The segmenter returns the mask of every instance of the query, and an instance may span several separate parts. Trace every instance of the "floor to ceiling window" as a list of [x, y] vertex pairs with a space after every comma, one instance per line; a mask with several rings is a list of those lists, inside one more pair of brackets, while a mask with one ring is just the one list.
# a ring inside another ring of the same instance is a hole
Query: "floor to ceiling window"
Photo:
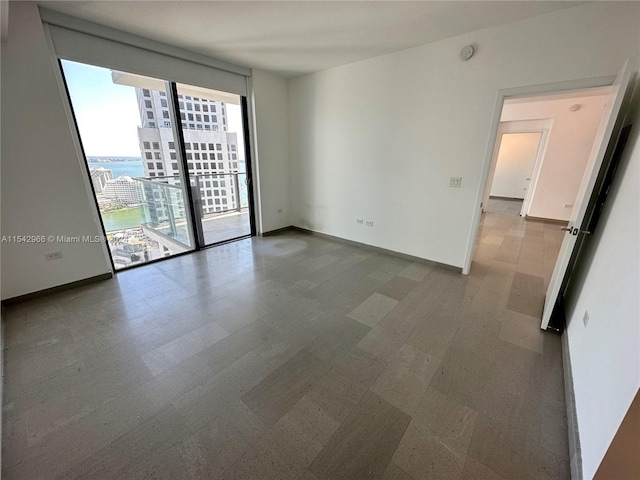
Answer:
[[177, 88], [188, 172], [193, 193], [194, 206], [201, 223], [202, 231], [202, 241], [206, 246], [251, 234], [247, 182], [246, 160], [240, 96], [182, 84], [178, 84]]
[[86, 160], [93, 189], [107, 239], [114, 268], [118, 270], [252, 234], [251, 208], [247, 184], [248, 174], [245, 150], [243, 97], [193, 86], [179, 85], [159, 79], [63, 60], [61, 64]]

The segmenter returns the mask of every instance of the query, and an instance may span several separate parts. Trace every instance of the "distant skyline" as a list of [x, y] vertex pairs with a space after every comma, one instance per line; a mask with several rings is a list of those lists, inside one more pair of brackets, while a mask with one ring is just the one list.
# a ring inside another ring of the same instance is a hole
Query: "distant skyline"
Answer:
[[[141, 157], [137, 133], [137, 129], [141, 124], [135, 91], [135, 87], [113, 84], [110, 69], [64, 60], [62, 60], [64, 74], [84, 150], [86, 156], [116, 157], [120, 156], [133, 157]], [[244, 143], [242, 135], [242, 122], [240, 105], [226, 104], [227, 116], [229, 131], [238, 133], [238, 153], [240, 158], [244, 159]]]

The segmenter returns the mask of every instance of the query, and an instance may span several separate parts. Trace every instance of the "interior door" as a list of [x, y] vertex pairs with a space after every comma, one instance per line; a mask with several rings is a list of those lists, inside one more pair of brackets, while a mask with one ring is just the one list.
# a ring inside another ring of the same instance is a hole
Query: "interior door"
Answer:
[[[520, 175], [525, 182], [520, 188], [526, 188], [524, 196], [523, 206], [521, 216], [527, 214], [532, 192], [535, 188], [535, 180], [538, 174], [539, 168], [545, 153], [550, 131], [554, 120], [544, 119], [546, 120], [522, 120], [501, 122], [497, 131], [493, 154], [487, 183], [483, 200], [483, 212], [485, 212], [490, 196], [494, 195], [493, 191], [498, 164], [498, 157], [501, 151], [503, 139], [505, 135], [518, 134], [539, 134], [540, 138], [537, 147], [537, 152], [533, 164], [533, 168], [523, 175]], [[511, 198], [517, 195], [509, 194]]]
[[595, 137], [590, 155], [569, 222], [567, 227], [563, 227], [566, 232], [549, 285], [546, 295], [542, 318], [541, 328], [546, 330], [548, 326], [555, 306], [561, 291], [562, 284], [569, 266], [578, 236], [588, 233], [580, 230], [583, 221], [588, 212], [587, 207], [601, 167], [606, 154], [609, 141], [615, 133], [617, 118], [622, 114], [621, 109], [626, 92], [632, 75], [637, 68], [638, 59], [634, 58], [627, 61], [617, 76], [612, 86], [612, 90], [605, 106], [599, 127]]
[[491, 195], [500, 197], [519, 198], [523, 200], [520, 215], [525, 215], [529, 198], [530, 183], [542, 136], [542, 132], [524, 132], [520, 133], [503, 133], [502, 135], [492, 187]]
[[524, 199], [526, 195], [537, 154], [542, 134], [538, 132], [524, 132], [522, 133], [503, 133], [500, 143], [500, 147], [497, 159], [496, 168], [491, 189], [491, 196]]
[[524, 180], [524, 184], [525, 195], [521, 209], [520, 216], [525, 217], [528, 215], [532, 200], [535, 187], [534, 183], [539, 173], [544, 156], [546, 152], [546, 146], [548, 142], [550, 131], [550, 124], [549, 127], [539, 132], [539, 139], [533, 163], [528, 173], [528, 175]]

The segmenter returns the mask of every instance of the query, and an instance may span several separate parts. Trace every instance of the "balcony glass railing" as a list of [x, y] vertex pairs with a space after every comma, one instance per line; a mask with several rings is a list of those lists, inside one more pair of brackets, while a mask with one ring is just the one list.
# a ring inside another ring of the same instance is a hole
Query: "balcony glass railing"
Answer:
[[[201, 218], [205, 218], [211, 214], [217, 214], [243, 210], [248, 208], [247, 173], [219, 173], [221, 174], [190, 175], [190, 182], [194, 199], [200, 205], [196, 205], [196, 211], [200, 213]], [[156, 177], [135, 178], [134, 180], [172, 187], [180, 188], [180, 176], [160, 176]]]
[[[248, 216], [248, 190], [246, 173], [220, 173], [200, 175], [190, 174], [189, 179], [196, 215], [201, 221], [202, 242], [207, 245], [251, 234]], [[179, 175], [156, 177], [136, 178], [138, 192], [142, 213], [143, 225], [188, 246], [187, 221]]]
[[186, 248], [191, 248], [187, 218], [187, 211], [178, 178], [168, 177], [158, 178], [135, 178], [137, 195], [141, 209], [141, 225], [146, 228], [148, 234], [159, 234], [182, 245]]
[[248, 210], [248, 198], [247, 177], [246, 173], [222, 173], [220, 174], [192, 175], [190, 180], [195, 205], [195, 209], [201, 220], [201, 227], [202, 240], [205, 245], [209, 245], [245, 236], [251, 234], [251, 229]]
[[219, 174], [191, 175], [190, 179], [194, 194], [194, 199], [200, 199], [200, 205], [197, 205], [196, 211], [201, 212], [201, 218], [207, 218], [207, 216], [234, 211], [240, 211], [244, 208], [248, 208], [248, 201], [246, 179], [246, 173], [223, 173]]

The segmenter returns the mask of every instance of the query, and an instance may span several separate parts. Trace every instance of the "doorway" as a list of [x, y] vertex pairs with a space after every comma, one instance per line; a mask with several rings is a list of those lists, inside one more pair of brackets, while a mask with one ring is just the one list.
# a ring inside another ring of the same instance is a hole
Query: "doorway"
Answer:
[[61, 67], [84, 155], [93, 193], [114, 270], [120, 270], [226, 242], [255, 235], [251, 189], [251, 162], [248, 143], [246, 98], [233, 94], [75, 62], [60, 60]]
[[490, 197], [515, 199], [524, 201], [529, 185], [542, 136], [539, 132], [524, 132], [522, 133], [502, 133], [497, 158], [496, 169], [490, 190]]
[[483, 202], [483, 211], [485, 211], [490, 197], [517, 200], [522, 200], [520, 215], [526, 217], [529, 213], [529, 208], [547, 146], [550, 132], [553, 124], [552, 118], [542, 120], [527, 120], [505, 121], [500, 122], [496, 137], [489, 178], [485, 191]]
[[[251, 164], [247, 161], [249, 149], [245, 147], [245, 129], [243, 123], [243, 111], [246, 111], [246, 104], [240, 96], [183, 84], [177, 84], [177, 94], [179, 103], [187, 169], [197, 219], [196, 230], [199, 245], [211, 246], [251, 235], [253, 230], [250, 212], [248, 181]], [[207, 122], [211, 122], [210, 129], [206, 128]]]
[[603, 114], [604, 106], [609, 98], [611, 87], [599, 87], [531, 96], [506, 97], [503, 103], [482, 204], [481, 218], [471, 268], [499, 269], [504, 277], [505, 295], [508, 308], [533, 318], [538, 322], [542, 316], [546, 292], [551, 280], [565, 234], [566, 226], [570, 218]]

